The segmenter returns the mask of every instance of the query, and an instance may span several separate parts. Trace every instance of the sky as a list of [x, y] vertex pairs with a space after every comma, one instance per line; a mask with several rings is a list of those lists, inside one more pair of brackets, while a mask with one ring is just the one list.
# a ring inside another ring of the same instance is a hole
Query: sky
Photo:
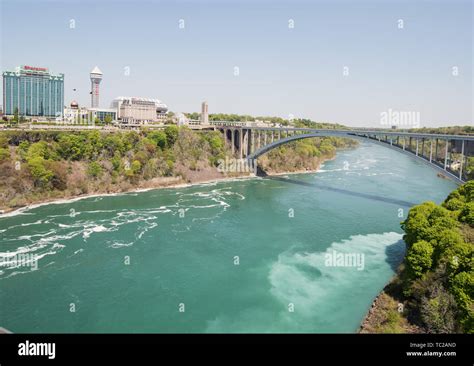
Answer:
[[80, 105], [90, 106], [90, 85], [89, 72], [97, 65], [104, 74], [100, 89], [100, 107], [108, 108], [113, 98], [119, 96], [134, 96], [161, 99], [173, 112], [198, 112], [202, 101], [207, 100], [210, 113], [226, 113], [303, 118], [363, 127], [381, 127], [381, 116], [389, 111], [417, 113], [422, 127], [474, 124], [473, 63], [473, 0], [444, 0], [440, 1], [404, 0], [266, 1], [262, 0], [204, 1], [132, 1], [100, 0], [88, 1], [0, 0], [1, 29], [0, 66], [2, 71], [11, 70], [20, 65], [47, 67], [52, 73], [65, 73], [65, 105], [76, 99]]

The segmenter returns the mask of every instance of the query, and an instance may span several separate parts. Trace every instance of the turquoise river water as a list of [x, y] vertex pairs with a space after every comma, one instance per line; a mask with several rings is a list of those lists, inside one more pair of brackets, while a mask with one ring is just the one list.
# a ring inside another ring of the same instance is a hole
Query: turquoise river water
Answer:
[[[400, 224], [411, 205], [427, 200], [441, 202], [456, 185], [450, 181], [439, 178], [431, 168], [404, 155], [381, 146], [363, 143], [357, 149], [338, 152], [337, 159], [325, 163], [320, 172], [271, 178], [242, 179], [175, 189], [164, 189], [110, 196], [93, 197], [74, 201], [44, 205], [0, 217], [0, 301], [0, 325], [14, 332], [349, 332], [355, 332], [374, 298], [392, 276], [404, 253]], [[359, 259], [357, 266], [348, 262], [331, 265], [327, 260], [338, 254]], [[7, 259], [17, 258], [17, 266], [5, 265]]]

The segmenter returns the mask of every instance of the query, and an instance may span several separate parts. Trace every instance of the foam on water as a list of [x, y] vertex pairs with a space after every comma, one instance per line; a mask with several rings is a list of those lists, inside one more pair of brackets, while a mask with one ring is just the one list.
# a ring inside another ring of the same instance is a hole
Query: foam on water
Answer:
[[[391, 247], [392, 252], [400, 261], [404, 252], [404, 245], [401, 234], [393, 232], [381, 234], [355, 235], [344, 241], [331, 244], [325, 252], [313, 252], [315, 253], [287, 251], [280, 254], [278, 259], [271, 267], [269, 277], [272, 295], [284, 305], [294, 304], [299, 316], [312, 319], [325, 323], [331, 320], [335, 321], [343, 310], [339, 307], [344, 306], [348, 298], [355, 302], [360, 301], [367, 302], [366, 298], [357, 298], [366, 286], [370, 286], [376, 290], [385, 283], [383, 282], [377, 285], [377, 272], [383, 273], [390, 269], [391, 265], [388, 261], [387, 248]], [[364, 269], [359, 271], [357, 267], [325, 266], [326, 258], [333, 252], [351, 254], [362, 254], [364, 259]], [[318, 309], [324, 307], [326, 311], [322, 314]], [[334, 305], [328, 307], [328, 303]]]

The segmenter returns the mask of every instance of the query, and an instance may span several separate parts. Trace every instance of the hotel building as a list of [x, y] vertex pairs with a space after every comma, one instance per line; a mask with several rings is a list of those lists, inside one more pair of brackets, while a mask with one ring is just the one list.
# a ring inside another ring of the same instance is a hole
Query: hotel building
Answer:
[[15, 71], [7, 71], [3, 72], [3, 103], [5, 115], [14, 115], [16, 108], [20, 116], [58, 117], [63, 118], [64, 98], [64, 74], [52, 75], [47, 68], [27, 66], [16, 67]]
[[117, 115], [120, 122], [130, 124], [137, 124], [150, 123], [164, 120], [168, 109], [167, 105], [157, 99], [142, 98], [136, 97], [118, 97], [113, 100], [111, 107], [117, 110]]

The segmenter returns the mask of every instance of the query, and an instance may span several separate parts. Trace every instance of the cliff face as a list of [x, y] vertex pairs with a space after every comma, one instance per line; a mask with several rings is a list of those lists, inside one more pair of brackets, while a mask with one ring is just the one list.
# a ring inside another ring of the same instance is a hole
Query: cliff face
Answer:
[[[233, 177], [250, 175], [248, 171], [224, 171], [218, 167], [224, 158], [231, 157], [231, 153], [220, 132], [195, 132], [188, 129], [170, 126], [161, 131], [119, 132], [104, 132], [4, 131], [0, 133], [0, 210], [7, 211], [30, 204], [61, 198], [69, 198], [86, 194], [114, 193], [144, 188], [154, 188], [183, 183], [191, 183]], [[321, 162], [335, 156], [336, 148], [355, 145], [349, 140], [330, 138], [306, 140], [290, 144], [271, 152], [258, 160], [263, 167], [273, 173], [291, 171], [316, 170]]]

